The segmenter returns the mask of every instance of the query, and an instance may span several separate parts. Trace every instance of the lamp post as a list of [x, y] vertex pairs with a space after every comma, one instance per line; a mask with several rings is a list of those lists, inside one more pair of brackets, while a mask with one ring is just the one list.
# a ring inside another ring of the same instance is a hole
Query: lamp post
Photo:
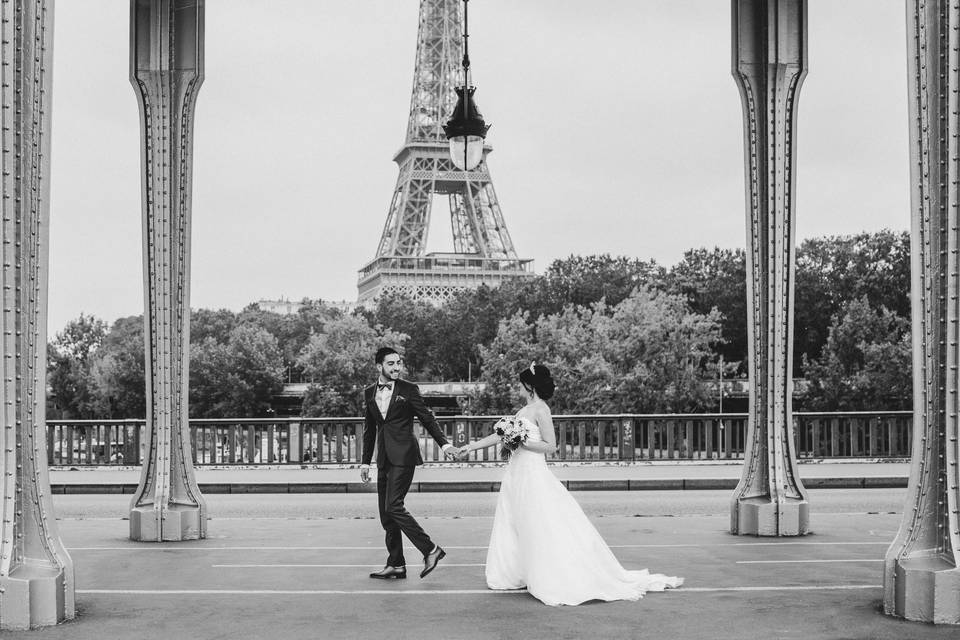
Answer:
[[463, 86], [455, 88], [458, 98], [452, 115], [443, 128], [449, 142], [451, 159], [457, 168], [464, 171], [471, 171], [482, 161], [484, 140], [490, 125], [486, 124], [473, 99], [476, 88], [470, 83], [470, 64], [468, 48], [468, 0], [464, 0], [464, 30], [463, 39], [464, 53], [462, 62], [463, 70]]

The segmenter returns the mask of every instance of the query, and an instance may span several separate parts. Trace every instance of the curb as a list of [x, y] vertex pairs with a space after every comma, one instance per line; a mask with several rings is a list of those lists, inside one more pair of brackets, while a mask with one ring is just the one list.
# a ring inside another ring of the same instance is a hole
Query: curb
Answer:
[[[648, 478], [644, 479], [588, 480], [561, 480], [569, 491], [653, 491], [676, 490], [733, 490], [740, 481], [736, 478]], [[202, 494], [310, 494], [333, 493], [376, 493], [376, 483], [345, 482], [279, 483], [200, 483], [199, 487]], [[804, 487], [812, 489], [906, 488], [908, 478], [899, 476], [872, 476], [868, 477], [815, 477], [802, 480]], [[468, 481], [464, 482], [413, 482], [410, 488], [411, 493], [478, 492], [486, 493], [499, 491], [500, 485], [499, 481]], [[103, 484], [57, 483], [51, 485], [51, 494], [62, 495], [132, 494], [137, 490], [137, 484], [123, 483]]]

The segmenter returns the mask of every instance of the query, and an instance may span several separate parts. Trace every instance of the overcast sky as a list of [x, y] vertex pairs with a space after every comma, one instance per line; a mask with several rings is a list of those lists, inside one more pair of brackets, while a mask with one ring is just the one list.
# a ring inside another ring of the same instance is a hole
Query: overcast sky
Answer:
[[[745, 243], [742, 118], [739, 94], [730, 72], [730, 1], [720, 0], [476, 0], [470, 4], [471, 52], [478, 105], [492, 128], [487, 138], [494, 148], [488, 163], [507, 224], [520, 255], [535, 259], [538, 273], [559, 257], [604, 253], [675, 263], [686, 249], [700, 246], [742, 247]], [[206, 0], [206, 79], [199, 93], [195, 132], [192, 307], [238, 309], [261, 298], [355, 300], [357, 270], [374, 255], [399, 170], [391, 158], [404, 142], [412, 79], [418, 15], [418, 0]], [[55, 20], [50, 285], [50, 336], [82, 312], [108, 320], [143, 313], [138, 109], [128, 78], [129, 0], [59, 0]], [[903, 0], [809, 0], [809, 71], [799, 97], [797, 190], [798, 238], [909, 227], [905, 14]], [[428, 251], [451, 250], [447, 202], [436, 202]]]

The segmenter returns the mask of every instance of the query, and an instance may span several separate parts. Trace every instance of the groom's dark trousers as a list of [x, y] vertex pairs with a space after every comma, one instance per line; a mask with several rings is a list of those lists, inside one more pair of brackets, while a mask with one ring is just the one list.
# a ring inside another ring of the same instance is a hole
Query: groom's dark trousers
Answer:
[[376, 402], [377, 384], [365, 388], [364, 395], [366, 409], [362, 459], [363, 464], [371, 464], [374, 448], [376, 443], [378, 472], [377, 485], [380, 520], [385, 532], [385, 541], [388, 553], [387, 565], [393, 567], [406, 566], [403, 551], [403, 534], [424, 556], [434, 549], [434, 543], [404, 506], [405, 497], [411, 485], [416, 467], [423, 463], [418, 440], [414, 432], [414, 417], [418, 418], [421, 424], [441, 447], [448, 444], [433, 414], [424, 404], [418, 388], [415, 384], [402, 380], [396, 380], [393, 385], [391, 399], [384, 417]]

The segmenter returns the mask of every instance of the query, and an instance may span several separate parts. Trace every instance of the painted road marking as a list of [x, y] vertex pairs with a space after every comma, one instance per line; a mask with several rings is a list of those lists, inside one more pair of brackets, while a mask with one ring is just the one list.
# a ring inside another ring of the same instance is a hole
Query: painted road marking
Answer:
[[506, 591], [495, 591], [486, 589], [474, 590], [219, 590], [215, 589], [205, 590], [160, 590], [120, 589], [77, 589], [76, 594], [129, 595], [284, 595], [423, 595], [432, 594], [455, 595], [471, 595], [509, 593], [526, 593], [526, 590]]
[[[294, 564], [279, 563], [275, 564], [212, 564], [211, 568], [379, 568], [380, 564]], [[883, 562], [883, 559], [812, 559], [808, 560], [749, 560], [735, 561], [736, 564], [771, 564], [794, 563], [851, 563], [874, 562]], [[486, 563], [468, 563], [464, 564], [444, 563], [444, 567], [484, 567]]]
[[[524, 589], [507, 591], [484, 589], [462, 590], [402, 590], [293, 590], [171, 590], [119, 589], [76, 589], [76, 594], [93, 595], [253, 595], [259, 596], [270, 595], [457, 595], [510, 594], [524, 594], [528, 592]], [[881, 585], [854, 584], [849, 585], [783, 586], [719, 587], [685, 588], [668, 589], [664, 592], [677, 594], [690, 593], [787, 591], [820, 591], [882, 589]]]
[[[214, 546], [182, 545], [178, 543], [166, 543], [172, 546], [162, 546], [158, 543], [146, 542], [136, 546], [104, 547], [68, 547], [68, 551], [195, 551], [200, 550], [217, 551], [222, 550], [279, 551], [288, 550], [293, 551], [316, 550], [346, 551], [355, 550], [370, 551], [381, 551], [382, 547], [372, 545], [363, 547], [353, 546]], [[823, 546], [890, 545], [890, 540], [885, 541], [870, 541], [848, 542], [839, 541], [825, 542], [803, 542], [799, 541], [765, 542], [711, 543], [705, 544], [643, 544], [607, 545], [612, 549], [651, 548], [694, 548], [727, 547], [778, 546]], [[485, 550], [488, 546], [458, 546], [442, 545], [447, 550]], [[414, 547], [405, 547], [405, 550], [414, 550]]]
[[818, 585], [814, 586], [781, 586], [763, 587], [764, 586], [748, 587], [691, 588], [683, 587], [675, 589], [668, 589], [665, 593], [679, 593], [732, 592], [782, 591], [809, 591], [832, 590], [848, 590], [881, 589], [883, 585]]
[[883, 558], [879, 559], [815, 559], [793, 560], [750, 560], [736, 561], [736, 564], [770, 564], [793, 563], [842, 563], [865, 562], [883, 562]]
[[[379, 564], [373, 565], [369, 564], [212, 564], [211, 568], [380, 568], [383, 566]], [[444, 562], [443, 567], [484, 567], [486, 563], [474, 564], [462, 564], [448, 563]]]

